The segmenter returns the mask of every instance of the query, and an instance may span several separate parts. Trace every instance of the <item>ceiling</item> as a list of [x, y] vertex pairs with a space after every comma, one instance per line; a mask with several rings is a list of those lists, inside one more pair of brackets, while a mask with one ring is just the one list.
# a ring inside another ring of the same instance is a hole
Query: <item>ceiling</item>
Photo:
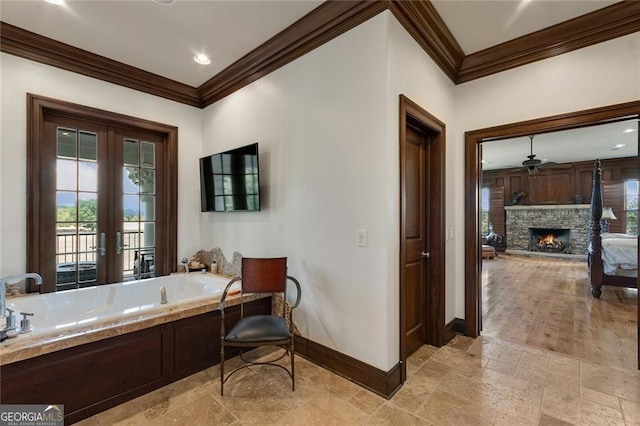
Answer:
[[[543, 165], [548, 162], [565, 163], [603, 159], [638, 156], [638, 118], [634, 119], [544, 134], [533, 135], [533, 153], [535, 158], [543, 161]], [[490, 170], [508, 168], [521, 167], [522, 162], [531, 154], [531, 141], [529, 137], [519, 137], [486, 142], [482, 144], [482, 152], [483, 170]], [[616, 144], [625, 146], [615, 148]]]
[[563, 22], [594, 11], [618, 2], [618, 0], [478, 0], [430, 0], [463, 50], [467, 55]]
[[[290, 1], [271, 1], [267, 0], [249, 1], [201, 1], [179, 0], [168, 6], [157, 4], [150, 0], [109, 0], [67, 0], [63, 5], [55, 5], [42, 0], [0, 0], [0, 20], [13, 25], [79, 48], [194, 87], [198, 86], [321, 4], [320, 0]], [[204, 66], [194, 62], [193, 57], [199, 53], [206, 53], [211, 59], [211, 64]]]
[[[41, 0], [0, 0], [0, 21], [193, 87], [200, 86], [251, 51], [322, 4], [320, 0], [255, 0], [251, 1], [191, 0], [177, 0], [171, 5], [160, 5], [151, 0], [68, 0], [60, 6]], [[618, 2], [611, 0], [431, 0], [432, 4], [465, 54], [469, 55], [490, 47], [600, 9]], [[627, 122], [534, 136], [534, 151], [537, 159], [548, 159], [557, 163], [630, 156], [637, 155], [637, 124]], [[529, 138], [524, 137], [483, 144], [484, 169], [518, 167], [530, 152]], [[200, 65], [192, 60], [197, 53], [204, 53], [211, 57], [211, 65]], [[625, 142], [626, 147], [612, 152], [611, 146]], [[636, 129], [635, 133], [621, 133], [630, 126]]]
[[[197, 87], [255, 48], [311, 11], [324, 2], [316, 0], [255, 0], [251, 1], [189, 0], [177, 0], [170, 6], [157, 4], [151, 0], [67, 0], [63, 5], [55, 5], [42, 0], [0, 0], [0, 20], [7, 23], [82, 49], [191, 86]], [[611, 0], [544, 0], [496, 1], [434, 0], [432, 3], [466, 55], [616, 3]], [[211, 64], [204, 66], [193, 62], [193, 56], [198, 53], [205, 53], [211, 57]]]

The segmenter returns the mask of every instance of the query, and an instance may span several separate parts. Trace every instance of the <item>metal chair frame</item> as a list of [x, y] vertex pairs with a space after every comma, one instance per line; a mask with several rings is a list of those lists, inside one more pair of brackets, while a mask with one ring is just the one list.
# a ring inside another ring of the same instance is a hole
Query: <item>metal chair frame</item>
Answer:
[[[225, 323], [225, 308], [226, 300], [232, 285], [237, 282], [241, 282], [240, 298], [240, 308], [241, 321], [244, 317], [244, 297], [255, 293], [245, 293], [242, 284], [242, 276], [233, 278], [226, 286], [219, 303], [219, 309], [221, 313], [220, 330], [220, 395], [224, 396], [224, 385], [231, 376], [242, 369], [253, 366], [266, 365], [270, 365], [281, 368], [287, 372], [291, 379], [292, 383], [292, 391], [295, 391], [294, 347], [294, 333], [292, 316], [293, 310], [299, 305], [301, 297], [301, 288], [297, 278], [285, 274], [285, 278], [282, 292], [278, 291], [270, 292], [272, 295], [282, 293], [283, 297], [283, 305], [282, 316], [287, 318], [289, 326], [289, 338], [278, 340], [250, 342], [229, 342], [225, 340], [226, 336]], [[240, 351], [240, 359], [245, 363], [236, 368], [225, 376], [224, 364], [225, 358], [225, 346], [244, 348], [249, 347], [253, 348], [263, 346], [277, 346], [284, 349], [284, 353], [277, 358], [266, 361], [253, 361], [246, 359], [243, 355], [242, 348]], [[295, 285], [297, 294], [294, 304], [290, 306], [289, 314], [287, 316], [287, 284], [290, 280]], [[283, 365], [274, 363], [285, 357], [288, 353], [290, 356], [290, 369]]]

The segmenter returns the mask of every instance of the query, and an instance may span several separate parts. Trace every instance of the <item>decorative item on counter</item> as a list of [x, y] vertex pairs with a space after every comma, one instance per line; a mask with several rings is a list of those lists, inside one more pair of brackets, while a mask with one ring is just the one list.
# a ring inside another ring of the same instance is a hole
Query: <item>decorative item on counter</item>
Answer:
[[583, 196], [580, 194], [576, 194], [574, 198], [575, 200], [575, 204], [582, 204], [583, 202]]
[[[233, 258], [231, 262], [228, 261], [218, 246], [209, 251], [205, 250], [199, 250], [192, 256], [191, 261], [196, 261], [202, 264], [203, 267], [215, 273], [229, 277], [235, 277], [240, 276], [242, 255], [237, 252], [233, 252]], [[184, 272], [183, 265], [179, 265], [178, 270]], [[193, 270], [191, 264], [188, 269]]]
[[235, 277], [240, 275], [242, 254], [234, 251], [232, 262], [228, 262], [222, 251], [218, 246], [209, 251], [201, 250], [195, 253], [193, 257], [208, 266], [212, 265], [214, 261], [217, 265], [217, 272], [218, 274], [230, 277]]
[[206, 267], [204, 263], [202, 263], [199, 261], [193, 259], [189, 262], [189, 266], [188, 266], [190, 271], [199, 271], [206, 270]]
[[5, 285], [5, 289], [6, 295], [13, 296], [22, 295], [26, 295], [26, 282], [27, 281], [23, 280], [22, 281], [11, 283], [6, 283]]

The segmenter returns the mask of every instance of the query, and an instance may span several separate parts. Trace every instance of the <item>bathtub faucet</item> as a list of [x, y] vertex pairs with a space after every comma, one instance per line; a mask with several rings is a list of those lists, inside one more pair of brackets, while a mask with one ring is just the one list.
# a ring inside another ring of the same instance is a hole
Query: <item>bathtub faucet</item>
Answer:
[[39, 274], [35, 273], [26, 273], [24, 274], [18, 274], [4, 277], [0, 279], [0, 318], [2, 319], [1, 324], [5, 324], [6, 312], [6, 284], [14, 281], [27, 279], [32, 278], [38, 286], [42, 284], [42, 278]]
[[187, 257], [183, 257], [181, 260], [181, 262], [184, 266], [185, 270], [185, 273], [189, 274], [189, 261]]

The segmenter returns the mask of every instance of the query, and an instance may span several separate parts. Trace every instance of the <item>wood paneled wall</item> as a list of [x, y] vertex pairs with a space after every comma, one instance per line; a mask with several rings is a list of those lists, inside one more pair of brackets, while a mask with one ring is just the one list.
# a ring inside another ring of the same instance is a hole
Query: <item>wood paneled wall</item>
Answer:
[[[559, 164], [540, 167], [539, 173], [530, 177], [527, 171], [522, 168], [516, 168], [492, 170], [482, 172], [483, 187], [491, 188], [491, 193], [499, 188], [503, 188], [504, 198], [504, 203], [501, 207], [494, 203], [490, 204], [490, 218], [504, 217], [504, 205], [512, 205], [513, 193], [523, 192], [527, 195], [518, 204], [525, 205], [548, 205], [571, 204], [576, 203], [576, 196], [582, 196], [582, 204], [589, 204], [591, 199], [591, 186], [594, 161]], [[624, 203], [623, 181], [627, 179], [639, 178], [636, 156], [616, 159], [602, 160], [604, 205], [612, 207], [617, 216], [621, 219]], [[623, 232], [624, 224], [622, 220], [610, 222], [610, 232]], [[498, 222], [498, 227], [494, 222], [494, 230], [501, 235], [506, 235], [506, 230]]]

